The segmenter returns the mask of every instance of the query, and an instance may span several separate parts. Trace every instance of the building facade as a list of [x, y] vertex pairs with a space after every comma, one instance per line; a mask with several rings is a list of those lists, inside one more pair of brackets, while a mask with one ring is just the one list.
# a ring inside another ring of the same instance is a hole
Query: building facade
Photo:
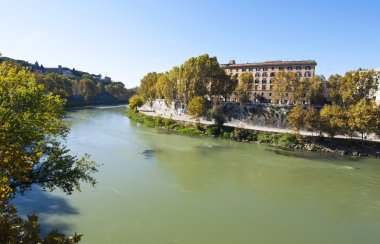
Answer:
[[[255, 102], [260, 102], [273, 103], [273, 91], [272, 93], [273, 85], [273, 80], [277, 73], [281, 71], [294, 72], [301, 78], [309, 79], [315, 75], [315, 68], [317, 64], [315, 60], [297, 61], [274, 61], [255, 63], [248, 63], [238, 64], [233, 60], [228, 63], [230, 64], [224, 64], [220, 66], [225, 70], [226, 74], [232, 76], [236, 75], [238, 77], [242, 74], [246, 72], [252, 73], [254, 80], [253, 89], [251, 95], [251, 100]], [[290, 103], [291, 91], [289, 91], [289, 94], [286, 94], [289, 100], [285, 99], [283, 103]], [[236, 96], [232, 96], [230, 100], [236, 101]]]

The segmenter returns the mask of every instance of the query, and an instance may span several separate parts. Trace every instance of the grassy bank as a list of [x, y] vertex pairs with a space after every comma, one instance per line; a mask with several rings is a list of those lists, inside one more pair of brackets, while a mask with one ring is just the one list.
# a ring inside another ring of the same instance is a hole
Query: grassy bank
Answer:
[[311, 151], [317, 151], [333, 153], [342, 155], [361, 156], [380, 158], [380, 143], [367, 141], [363, 144], [360, 140], [340, 139], [336, 138], [314, 137], [303, 136], [287, 133], [283, 133], [267, 132], [229, 127], [224, 126], [220, 128], [214, 125], [209, 126], [187, 122], [180, 122], [169, 118], [165, 118], [158, 116], [149, 116], [138, 112], [130, 108], [126, 113], [127, 117], [148, 127], [165, 129], [185, 134], [200, 135], [246, 142], [261, 143], [288, 149], [299, 149]]

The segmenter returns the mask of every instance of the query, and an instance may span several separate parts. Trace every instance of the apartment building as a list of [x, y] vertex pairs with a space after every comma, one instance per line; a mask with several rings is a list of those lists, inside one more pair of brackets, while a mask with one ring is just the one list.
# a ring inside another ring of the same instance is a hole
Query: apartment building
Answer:
[[[273, 92], [272, 91], [273, 85], [273, 80], [277, 73], [281, 71], [294, 72], [301, 78], [309, 79], [315, 75], [315, 68], [317, 64], [315, 60], [295, 61], [273, 61], [254, 63], [246, 63], [238, 64], [233, 60], [226, 64], [222, 64], [221, 67], [225, 69], [226, 74], [231, 76], [236, 75], [239, 77], [242, 73], [247, 72], [253, 73], [254, 81], [253, 89], [251, 95], [251, 100], [257, 102], [261, 102], [272, 103]], [[289, 100], [284, 99], [284, 103], [290, 103], [291, 91], [286, 95], [289, 97]], [[235, 96], [231, 96], [232, 101], [236, 100]]]

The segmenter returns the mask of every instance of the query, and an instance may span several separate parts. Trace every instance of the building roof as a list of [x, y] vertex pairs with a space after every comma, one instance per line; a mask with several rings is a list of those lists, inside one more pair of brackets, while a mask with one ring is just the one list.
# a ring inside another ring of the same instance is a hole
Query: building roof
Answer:
[[291, 65], [317, 65], [316, 61], [314, 60], [302, 60], [298, 61], [271, 61], [263, 62], [245, 63], [237, 64], [233, 63], [227, 64], [223, 64], [222, 67], [243, 67], [262, 66], [279, 66], [284, 65], [282, 66]]

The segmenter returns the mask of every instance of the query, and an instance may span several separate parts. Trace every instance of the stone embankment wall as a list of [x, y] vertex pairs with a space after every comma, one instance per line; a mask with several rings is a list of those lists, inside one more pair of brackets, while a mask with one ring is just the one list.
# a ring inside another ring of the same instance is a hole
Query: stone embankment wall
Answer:
[[236, 121], [240, 121], [245, 124], [249, 125], [258, 126], [280, 128], [289, 128], [289, 125], [287, 121], [287, 115], [291, 108], [290, 106], [285, 106], [265, 104], [248, 104], [241, 106], [236, 103], [229, 102], [224, 104], [223, 111], [228, 120], [232, 122]]
[[[291, 108], [290, 106], [284, 106], [265, 104], [248, 104], [241, 106], [234, 102], [226, 102], [223, 106], [223, 110], [226, 117], [229, 122], [236, 124], [243, 124], [247, 125], [268, 127], [279, 128], [289, 128], [289, 125], [287, 121], [287, 114]], [[177, 118], [182, 116], [185, 118], [189, 117], [186, 114], [186, 110], [182, 104], [178, 102], [173, 102], [170, 104], [166, 104], [164, 100], [159, 100], [157, 99], [142, 106], [139, 110], [145, 111], [149, 111], [154, 112], [159, 115], [166, 117], [170, 117]]]

